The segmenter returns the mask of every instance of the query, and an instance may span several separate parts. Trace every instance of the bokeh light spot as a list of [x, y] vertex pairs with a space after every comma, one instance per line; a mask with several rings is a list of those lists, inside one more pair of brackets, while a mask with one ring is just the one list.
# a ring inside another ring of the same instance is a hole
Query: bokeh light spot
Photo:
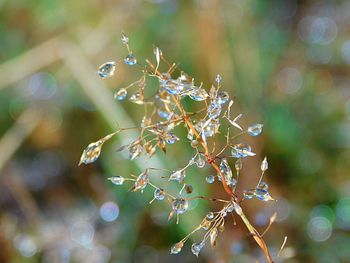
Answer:
[[30, 78], [28, 86], [30, 93], [34, 98], [42, 100], [47, 100], [53, 97], [56, 92], [57, 87], [56, 80], [54, 76], [48, 73], [44, 72], [40, 72], [35, 74]]
[[119, 208], [117, 204], [113, 202], [107, 202], [103, 204], [100, 209], [100, 215], [103, 220], [107, 222], [111, 222], [115, 221], [118, 218], [119, 214]]
[[307, 232], [310, 238], [315, 241], [317, 242], [321, 242], [325, 241], [331, 236], [332, 232], [332, 227], [331, 222], [326, 218], [321, 216], [312, 217], [308, 224], [307, 228]]
[[71, 239], [79, 244], [83, 246], [89, 246], [92, 242], [94, 235], [95, 230], [94, 229], [90, 223], [83, 221], [79, 221], [74, 223], [71, 229]]
[[295, 68], [289, 67], [285, 67], [287, 68], [284, 68], [278, 73], [276, 81], [277, 87], [283, 92], [289, 94], [297, 92], [301, 87], [302, 85], [302, 76], [299, 70]]

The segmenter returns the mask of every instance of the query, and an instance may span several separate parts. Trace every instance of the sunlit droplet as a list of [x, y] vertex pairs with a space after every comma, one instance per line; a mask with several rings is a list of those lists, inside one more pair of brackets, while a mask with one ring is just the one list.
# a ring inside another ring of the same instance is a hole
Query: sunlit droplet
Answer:
[[125, 57], [124, 62], [124, 63], [130, 66], [135, 65], [137, 62], [137, 60], [134, 54], [130, 53]]
[[215, 177], [212, 175], [208, 175], [206, 178], [206, 182], [210, 184], [211, 184], [215, 182]]
[[268, 186], [269, 187], [267, 183], [263, 181], [261, 181], [258, 186], [259, 189], [268, 190]]
[[213, 118], [218, 118], [220, 114], [222, 109], [221, 104], [217, 103], [211, 103], [209, 106], [208, 110], [208, 114], [209, 118], [215, 119]]
[[233, 146], [231, 152], [232, 157], [237, 158], [244, 158], [250, 156], [255, 156], [255, 153], [251, 152], [251, 148], [248, 144], [244, 143], [240, 143]]
[[107, 62], [103, 64], [99, 67], [97, 72], [100, 77], [103, 78], [111, 77], [114, 73], [116, 66], [115, 62], [113, 61], [109, 62]]
[[[223, 158], [220, 164], [220, 172], [224, 175], [226, 183], [229, 185], [232, 183], [232, 171], [227, 161], [227, 159]], [[221, 181], [221, 177], [219, 176], [218, 177]]]
[[219, 104], [226, 104], [229, 100], [230, 99], [229, 94], [225, 91], [219, 91], [217, 95], [217, 99]]
[[198, 257], [199, 254], [201, 250], [204, 246], [204, 243], [200, 242], [202, 243], [193, 243], [191, 247], [191, 251], [194, 255]]
[[169, 144], [173, 144], [180, 139], [174, 134], [175, 133], [169, 132], [165, 137], [165, 141]]
[[114, 93], [114, 98], [120, 101], [125, 100], [125, 99], [127, 95], [127, 90], [123, 88], [122, 88], [118, 90]]
[[249, 126], [247, 130], [250, 135], [253, 136], [257, 136], [261, 134], [263, 126], [262, 124], [255, 124], [250, 126]]
[[181, 241], [175, 244], [171, 247], [171, 254], [176, 254], [180, 253], [184, 244], [184, 243], [185, 242]]
[[182, 214], [186, 212], [188, 208], [188, 203], [187, 199], [183, 198], [177, 198], [172, 201], [172, 207], [173, 211], [177, 214]]
[[245, 199], [252, 199], [254, 196], [254, 191], [252, 190], [247, 190], [243, 192], [243, 195]]
[[85, 150], [84, 150], [80, 160], [79, 164], [83, 163], [86, 164], [91, 163], [97, 160], [101, 152], [102, 146], [103, 143], [99, 141], [98, 142], [90, 143]]
[[208, 96], [207, 92], [202, 88], [200, 88], [196, 87], [191, 90], [189, 94], [190, 98], [196, 101], [201, 101], [205, 100]]
[[199, 146], [199, 142], [196, 140], [192, 140], [191, 143], [191, 147], [193, 148], [197, 148]]
[[155, 189], [154, 194], [154, 198], [161, 201], [162, 200], [164, 200], [165, 196], [165, 194], [164, 189], [160, 188], [156, 188], [158, 189]]
[[270, 195], [268, 191], [263, 189], [258, 188], [256, 189], [255, 190], [255, 195], [259, 200], [267, 202], [268, 201], [272, 201], [274, 200]]
[[199, 158], [195, 161], [197, 162], [195, 162], [198, 168], [203, 168], [204, 167], [206, 163], [204, 159], [199, 156]]
[[107, 179], [110, 180], [113, 184], [118, 185], [122, 185], [124, 182], [125, 178], [121, 176], [117, 175], [118, 176], [114, 176]]
[[175, 171], [170, 175], [169, 180], [174, 180], [180, 182], [178, 183], [182, 183], [184, 180], [186, 176], [185, 170], [178, 170], [176, 171]]
[[206, 216], [207, 219], [209, 220], [213, 220], [214, 218], [214, 213], [212, 212], [208, 212]]

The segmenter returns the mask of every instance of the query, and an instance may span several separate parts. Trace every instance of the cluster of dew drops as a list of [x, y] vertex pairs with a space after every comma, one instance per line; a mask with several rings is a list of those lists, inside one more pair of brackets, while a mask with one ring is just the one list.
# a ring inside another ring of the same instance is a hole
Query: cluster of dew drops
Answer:
[[[118, 175], [108, 178], [114, 185], [122, 185], [127, 181], [134, 183], [129, 190], [133, 192], [142, 191], [148, 186], [154, 189], [154, 198], [149, 202], [169, 200], [171, 211], [169, 215], [169, 220], [175, 216], [178, 224], [179, 216], [188, 210], [190, 201], [196, 198], [215, 200], [208, 198], [200, 197], [186, 198], [181, 195], [182, 191], [191, 194], [194, 188], [186, 183], [186, 169], [194, 165], [202, 169], [208, 162], [204, 153], [199, 150], [201, 145], [209, 145], [209, 140], [219, 134], [219, 128], [222, 121], [228, 121], [229, 127], [226, 135], [227, 145], [215, 156], [219, 161], [220, 172], [223, 176], [209, 174], [205, 179], [208, 184], [212, 184], [217, 180], [221, 181], [224, 179], [228, 187], [235, 190], [240, 172], [243, 167], [242, 159], [256, 155], [249, 144], [243, 143], [233, 143], [230, 134], [230, 127], [238, 130], [238, 135], [247, 134], [254, 137], [262, 133], [263, 125], [258, 123], [251, 125], [245, 130], [238, 123], [243, 114], [231, 117], [231, 107], [234, 102], [226, 91], [221, 90], [222, 79], [220, 75], [216, 76], [215, 83], [208, 92], [203, 88], [203, 84], [196, 86], [193, 78], [183, 72], [176, 78], [171, 77], [176, 68], [176, 64], [170, 64], [164, 57], [162, 52], [158, 47], [154, 47], [155, 65], [146, 58], [146, 65], [142, 66], [138, 61], [129, 46], [129, 38], [122, 32], [121, 41], [126, 46], [128, 53], [126, 57], [117, 61], [106, 62], [99, 67], [97, 73], [102, 78], [107, 78], [114, 75], [117, 65], [121, 61], [128, 66], [140, 66], [142, 74], [141, 78], [127, 86], [115, 91], [114, 98], [119, 101], [126, 100], [130, 90], [136, 88], [129, 98], [130, 102], [144, 106], [145, 114], [138, 129], [141, 129], [140, 137], [128, 144], [120, 147], [118, 151], [128, 150], [131, 161], [142, 155], [153, 156], [158, 148], [165, 152], [167, 146], [176, 143], [179, 139], [173, 131], [175, 127], [185, 123], [184, 113], [190, 118], [194, 128], [187, 127], [187, 139], [194, 151], [194, 155], [185, 166], [173, 171], [159, 168], [148, 168], [137, 176], [131, 174], [129, 178]], [[195, 229], [180, 241], [171, 247], [171, 254], [178, 254], [189, 237], [197, 231], [204, 230], [205, 232], [201, 241], [192, 244], [191, 250], [194, 255], [198, 256], [205, 243], [210, 240], [210, 245], [215, 246], [217, 237], [224, 229], [225, 218], [228, 214], [239, 213], [240, 206], [230, 200], [214, 199], [224, 204], [220, 211], [209, 212]], [[266, 156], [261, 163], [261, 175], [254, 188], [243, 191], [243, 200], [255, 198], [262, 201], [270, 201], [274, 200], [268, 192], [268, 184], [261, 179], [268, 168]], [[100, 155], [103, 144], [117, 134], [129, 130], [127, 128], [118, 130], [95, 142], [89, 144], [82, 154], [79, 165], [83, 163], [88, 164], [97, 160]], [[155, 185], [150, 179], [151, 173], [162, 173], [162, 178], [177, 182], [182, 187], [178, 195], [174, 195]], [[204, 108], [198, 114], [185, 112], [183, 108], [178, 105], [186, 95], [195, 102], [205, 102]], [[146, 77], [154, 77], [159, 80], [159, 89], [153, 98], [145, 98], [144, 91], [146, 84]], [[165, 72], [160, 71], [160, 64], [161, 60], [170, 68]], [[236, 159], [234, 166], [235, 174], [229, 165], [228, 158]]]

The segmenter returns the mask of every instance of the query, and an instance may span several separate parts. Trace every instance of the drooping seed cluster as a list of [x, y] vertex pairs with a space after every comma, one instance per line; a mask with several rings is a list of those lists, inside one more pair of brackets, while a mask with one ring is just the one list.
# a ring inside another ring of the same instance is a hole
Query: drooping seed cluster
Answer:
[[[188, 162], [175, 170], [171, 170], [149, 167], [138, 175], [131, 175], [126, 177], [118, 175], [108, 178], [114, 185], [122, 185], [126, 182], [131, 182], [130, 192], [143, 191], [147, 188], [153, 188], [154, 198], [149, 202], [168, 200], [170, 208], [169, 220], [175, 216], [178, 223], [179, 216], [187, 212], [191, 201], [198, 198], [223, 203], [221, 211], [209, 212], [194, 230], [171, 248], [171, 253], [176, 254], [180, 252], [184, 244], [193, 233], [201, 230], [205, 231], [202, 240], [192, 244], [191, 251], [197, 257], [207, 241], [215, 247], [218, 235], [224, 231], [225, 217], [229, 214], [236, 213], [241, 217], [251, 233], [262, 239], [243, 214], [241, 206], [242, 202], [254, 198], [264, 201], [270, 201], [274, 200], [268, 192], [268, 184], [261, 179], [268, 168], [268, 163], [266, 157], [261, 164], [261, 174], [256, 186], [249, 189], [243, 190], [243, 198], [239, 199], [236, 194], [236, 188], [240, 173], [243, 168], [243, 159], [256, 155], [249, 144], [242, 142], [236, 142], [244, 133], [254, 137], [262, 133], [263, 125], [258, 123], [251, 125], [245, 129], [238, 123], [243, 114], [231, 115], [231, 109], [234, 102], [227, 92], [222, 90], [222, 78], [219, 74], [215, 78], [215, 84], [210, 87], [209, 92], [202, 83], [196, 84], [193, 77], [177, 69], [177, 65], [168, 62], [159, 48], [154, 47], [155, 64], [146, 58], [144, 66], [139, 63], [129, 46], [129, 38], [122, 32], [121, 40], [129, 52], [125, 58], [105, 63], [98, 68], [97, 74], [102, 78], [112, 77], [120, 63], [140, 68], [141, 75], [138, 80], [115, 91], [114, 98], [119, 101], [128, 100], [143, 107], [144, 113], [142, 120], [138, 127], [122, 128], [87, 146], [82, 155], [79, 164], [88, 164], [97, 160], [105, 142], [120, 132], [125, 132], [132, 129], [139, 130], [139, 137], [130, 143], [120, 147], [117, 151], [128, 151], [131, 160], [147, 154], [151, 159], [158, 149], [165, 153], [167, 148], [181, 139], [187, 141], [193, 153]], [[213, 184], [217, 180], [221, 183], [228, 194], [228, 199], [224, 200], [199, 196], [191, 196], [194, 186], [186, 184], [187, 172], [188, 167], [195, 166], [199, 169], [207, 165], [212, 166], [213, 171], [204, 178], [208, 184]], [[150, 176], [153, 172], [162, 173], [162, 179], [173, 182], [182, 186], [178, 193], [171, 193], [162, 187], [155, 185]], [[145, 98], [146, 78], [156, 78], [159, 84], [156, 95]], [[183, 100], [186, 96], [200, 105], [200, 110], [193, 112], [186, 111], [183, 105]], [[174, 133], [174, 128], [180, 125], [186, 129], [187, 138], [180, 138]], [[221, 137], [225, 138], [226, 143], [221, 149], [216, 149], [215, 142]], [[220, 131], [220, 126], [226, 121], [227, 131]], [[229, 164], [234, 159], [234, 170]], [[269, 260], [269, 252], [264, 251]], [[264, 249], [261, 243], [256, 242]], [[183, 190], [187, 195], [182, 195]], [[235, 135], [230, 135], [235, 131]]]

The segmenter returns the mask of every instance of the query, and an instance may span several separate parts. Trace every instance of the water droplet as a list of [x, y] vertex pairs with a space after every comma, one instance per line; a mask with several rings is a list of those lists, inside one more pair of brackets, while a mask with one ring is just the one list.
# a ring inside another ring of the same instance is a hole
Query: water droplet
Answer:
[[178, 90], [183, 91], [187, 91], [191, 89], [193, 85], [192, 78], [190, 77], [186, 74], [182, 72], [180, 77], [177, 80], [178, 86]]
[[96, 142], [90, 143], [83, 152], [80, 159], [79, 165], [83, 163], [86, 164], [91, 163], [97, 160], [101, 152], [103, 144], [108, 140], [112, 138], [117, 132], [116, 132], [109, 134]]
[[[220, 164], [220, 170], [223, 175], [224, 175], [225, 179], [225, 180], [228, 185], [232, 183], [232, 171], [228, 163], [226, 158], [222, 159], [222, 160]], [[221, 179], [220, 175], [219, 178]]]
[[161, 76], [159, 78], [159, 82], [160, 86], [164, 86], [166, 84], [167, 80], [171, 79], [171, 75], [169, 73], [165, 72], [166, 73], [161, 73]]
[[167, 135], [166, 133], [165, 140], [168, 144], [173, 144], [180, 139], [174, 134], [175, 133], [169, 132]]
[[126, 57], [125, 56], [124, 63], [130, 66], [135, 65], [137, 62], [137, 60], [133, 53], [129, 53]]
[[192, 140], [191, 143], [191, 147], [193, 148], [197, 148], [199, 144], [200, 143], [196, 140]]
[[205, 100], [208, 96], [207, 92], [202, 88], [196, 87], [195, 87], [190, 91], [189, 95], [191, 99], [197, 101], [201, 101]]
[[255, 193], [253, 190], [247, 190], [243, 192], [243, 195], [245, 199], [252, 199], [254, 197]]
[[182, 214], [186, 212], [188, 208], [188, 203], [187, 199], [181, 198], [177, 198], [172, 201], [172, 210], [175, 211], [176, 214]]
[[212, 175], [208, 175], [206, 178], [206, 182], [210, 184], [214, 183], [215, 179], [216, 178]]
[[139, 92], [134, 93], [132, 96], [131, 96], [129, 100], [132, 102], [136, 104], [143, 104], [143, 95]]
[[221, 84], [219, 83], [223, 80], [222, 79], [221, 75], [217, 74], [215, 80], [217, 84]]
[[170, 175], [169, 180], [173, 180], [177, 181], [181, 184], [184, 180], [186, 176], [185, 170], [179, 170], [175, 171]]
[[164, 108], [159, 108], [157, 111], [158, 114], [161, 118], [168, 119], [170, 115], [168, 111]]
[[113, 184], [118, 185], [122, 185], [124, 182], [125, 178], [121, 176], [117, 176], [119, 175], [108, 178], [108, 180], [110, 180]]
[[255, 190], [255, 195], [259, 200], [266, 201], [272, 201], [274, 200], [270, 195], [267, 190], [262, 189], [258, 188], [256, 189]]
[[266, 172], [264, 171], [268, 170], [268, 165], [267, 158], [265, 155], [265, 157], [261, 164], [261, 171]]
[[229, 94], [225, 91], [219, 91], [217, 95], [217, 100], [219, 104], [226, 104], [229, 100]]
[[227, 180], [227, 185], [231, 185], [232, 187], [236, 185], [237, 184], [237, 180], [234, 178], [229, 179], [231, 180]]
[[261, 181], [258, 186], [257, 188], [265, 190], [268, 190], [269, 187], [267, 183], [263, 181]]
[[181, 241], [175, 244], [171, 247], [171, 254], [176, 254], [180, 253], [184, 244], [184, 243], [185, 242]]
[[255, 124], [250, 126], [249, 126], [247, 130], [250, 135], [253, 136], [257, 136], [261, 134], [263, 126], [262, 124]]
[[232, 157], [237, 158], [244, 158], [248, 156], [255, 156], [255, 153], [251, 152], [251, 148], [248, 144], [242, 143], [241, 143], [233, 146], [231, 152]]
[[171, 94], [175, 95], [180, 93], [183, 89], [183, 86], [181, 85], [179, 85], [178, 81], [171, 79], [169, 79], [164, 82], [163, 86], [168, 93]]
[[208, 212], [206, 216], [206, 219], [211, 220], [213, 220], [215, 215], [214, 214], [213, 212]]
[[120, 101], [124, 100], [126, 98], [127, 94], [127, 90], [123, 88], [122, 88], [118, 90], [114, 93], [114, 98]]
[[204, 246], [204, 243], [193, 243], [191, 247], [191, 250], [194, 255], [198, 257], [199, 254], [201, 250]]
[[109, 62], [107, 62], [103, 64], [99, 67], [97, 72], [100, 77], [103, 78], [111, 77], [114, 73], [116, 66], [115, 62], [113, 61]]
[[101, 152], [103, 142], [99, 141], [98, 142], [90, 143], [85, 150], [84, 150], [80, 160], [79, 164], [83, 163], [86, 164], [91, 163], [97, 160]]
[[204, 167], [206, 163], [205, 160], [200, 157], [200, 154], [197, 160], [196, 159], [196, 164], [198, 168], [203, 168]]
[[216, 103], [211, 103], [208, 109], [208, 114], [209, 118], [215, 119], [213, 118], [218, 118], [221, 113], [222, 108], [220, 104]]
[[154, 198], [161, 201], [162, 200], [165, 198], [165, 194], [164, 189], [160, 188], [156, 188], [158, 189], [155, 189], [154, 194]]
[[129, 43], [129, 39], [127, 35], [123, 32], [121, 34], [121, 40], [124, 45], [127, 45]]
[[204, 122], [203, 121], [196, 124], [195, 126], [198, 131], [205, 137], [210, 137], [217, 133], [220, 126], [220, 122], [219, 119], [209, 119], [208, 121]]

